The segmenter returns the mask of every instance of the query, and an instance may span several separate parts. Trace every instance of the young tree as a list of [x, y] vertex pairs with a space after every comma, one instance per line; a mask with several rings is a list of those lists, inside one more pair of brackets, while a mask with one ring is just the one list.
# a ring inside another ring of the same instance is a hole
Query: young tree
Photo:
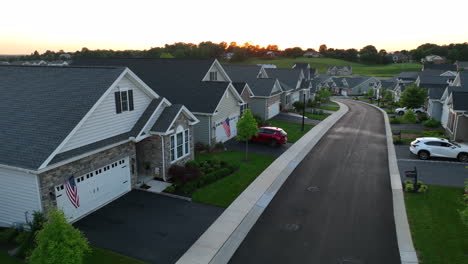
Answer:
[[248, 154], [248, 141], [252, 139], [252, 137], [257, 135], [258, 131], [258, 127], [257, 123], [255, 119], [251, 113], [250, 109], [247, 109], [243, 114], [239, 121], [237, 123], [237, 140], [241, 141], [245, 141], [246, 145], [245, 159], [247, 162]]
[[373, 98], [374, 96], [374, 89], [373, 88], [369, 88], [367, 92], [367, 96], [370, 98]]
[[392, 102], [393, 100], [393, 95], [391, 91], [389, 90], [384, 90], [383, 95], [383, 101], [386, 102]]
[[427, 96], [427, 91], [423, 88], [419, 88], [414, 84], [405, 88], [405, 89], [401, 95], [400, 99], [400, 103], [405, 107], [412, 109], [420, 107], [424, 104]]
[[37, 233], [36, 238], [37, 247], [33, 250], [31, 255], [28, 259], [28, 263], [33, 264], [81, 264], [85, 255], [91, 252], [91, 250], [87, 240], [79, 230], [75, 229], [72, 225], [67, 222], [63, 212], [52, 210], [48, 215], [48, 220], [44, 225], [43, 229]]
[[332, 94], [331, 93], [328, 89], [322, 89], [318, 91], [316, 96], [315, 99], [317, 101], [321, 103], [323, 103], [328, 102]]

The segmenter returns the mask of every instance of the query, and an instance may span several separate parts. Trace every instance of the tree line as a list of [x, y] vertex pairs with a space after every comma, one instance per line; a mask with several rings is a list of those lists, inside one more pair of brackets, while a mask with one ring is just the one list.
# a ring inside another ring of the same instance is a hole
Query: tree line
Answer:
[[[166, 58], [190, 58], [195, 59], [218, 58], [226, 58], [228, 53], [230, 61], [243, 61], [250, 58], [263, 58], [267, 59], [276, 57], [295, 58], [303, 56], [305, 52], [310, 51], [314, 53], [318, 56], [340, 59], [352, 62], [358, 62], [372, 64], [388, 64], [393, 62], [392, 58], [388, 52], [384, 49], [378, 50], [374, 45], [368, 45], [359, 50], [353, 48], [349, 49], [339, 49], [329, 48], [324, 44], [320, 45], [319, 52], [311, 48], [305, 50], [299, 47], [287, 48], [281, 51], [277, 45], [270, 45], [264, 46], [254, 45], [249, 42], [239, 45], [235, 42], [228, 43], [224, 42], [216, 43], [209, 41], [197, 44], [178, 42], [171, 44], [167, 44], [163, 47], [155, 47], [145, 50], [91, 50], [86, 48], [73, 52], [67, 52], [60, 50], [56, 52], [48, 50], [41, 54], [36, 51], [30, 55], [4, 58], [10, 61], [17, 60], [44, 60], [48, 61], [66, 59], [62, 54], [67, 53], [74, 57], [143, 57]], [[397, 51], [403, 54], [412, 56], [413, 60], [419, 61], [426, 56], [432, 54], [446, 57], [453, 62], [457, 60], [462, 61], [468, 61], [468, 43], [441, 45], [426, 43], [410, 51], [406, 50]]]

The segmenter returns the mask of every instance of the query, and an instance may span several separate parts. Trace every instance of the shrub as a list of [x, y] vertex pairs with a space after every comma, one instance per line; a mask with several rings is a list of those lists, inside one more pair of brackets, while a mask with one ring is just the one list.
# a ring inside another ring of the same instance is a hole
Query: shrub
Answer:
[[441, 122], [437, 120], [431, 118], [431, 119], [424, 121], [423, 124], [425, 127], [434, 128], [442, 127], [441, 126]]
[[441, 131], [423, 131], [422, 133], [424, 137], [434, 137], [447, 138], [447, 139], [450, 137], [445, 136]]
[[14, 228], [9, 228], [0, 233], [0, 242], [12, 242], [15, 240], [19, 233], [18, 229]]
[[423, 184], [422, 184], [419, 186], [418, 193], [426, 193], [428, 190], [428, 186]]
[[459, 211], [460, 216], [463, 223], [467, 226], [468, 226], [468, 207], [467, 207], [464, 209]]
[[409, 184], [405, 184], [405, 191], [408, 192], [413, 192], [414, 190], [414, 185], [411, 183], [407, 183]]
[[409, 111], [406, 111], [404, 115], [402, 117], [403, 121], [407, 123], [415, 123], [417, 122], [417, 118], [415, 113], [411, 110], [407, 110]]
[[411, 180], [405, 180], [404, 182], [405, 186], [407, 184], [411, 184], [414, 182]]
[[214, 146], [214, 148], [220, 150], [224, 150], [225, 148], [225, 146], [223, 142], [217, 142]]
[[49, 213], [47, 222], [44, 225], [43, 229], [38, 232], [36, 236], [37, 247], [33, 250], [31, 255], [28, 259], [28, 262], [32, 264], [63, 264], [65, 259], [67, 264], [81, 264], [85, 255], [91, 252], [91, 250], [87, 240], [80, 231], [74, 228], [66, 219], [63, 212], [53, 210]]
[[394, 137], [393, 142], [395, 145], [403, 144], [403, 140], [399, 138], [395, 138]]
[[198, 181], [189, 181], [191, 182], [186, 182], [180, 189], [180, 191], [186, 195], [189, 195], [195, 191], [198, 187]]
[[417, 119], [421, 122], [428, 120], [428, 117], [426, 113], [418, 113], [417, 115]]
[[258, 126], [266, 126], [270, 124], [265, 120], [262, 119], [259, 115], [253, 114], [253, 116], [255, 120], [256, 121]]
[[196, 167], [185, 167], [177, 165], [172, 165], [169, 169], [168, 173], [172, 176], [175, 181], [178, 182], [184, 183], [190, 181], [198, 179], [200, 175], [200, 170]]
[[309, 99], [306, 105], [306, 106], [310, 108], [314, 108], [318, 106], [317, 102], [314, 101]]
[[196, 142], [194, 147], [196, 152], [207, 151], [209, 150], [209, 146], [206, 144], [200, 142]]
[[16, 238], [16, 242], [20, 245], [19, 250], [17, 255], [22, 258], [26, 258], [30, 256], [32, 251], [36, 246], [35, 240], [37, 233], [43, 228], [44, 224], [47, 220], [45, 216], [42, 212], [34, 212], [32, 221], [27, 223], [29, 227], [29, 232], [23, 232]]
[[198, 168], [199, 166], [198, 161], [197, 163], [194, 159], [193, 161], [186, 162], [185, 165], [186, 168], [190, 168], [191, 166], [191, 168], [195, 167]]
[[297, 101], [293, 103], [293, 106], [297, 112], [301, 111], [303, 110], [305, 106], [303, 102]]

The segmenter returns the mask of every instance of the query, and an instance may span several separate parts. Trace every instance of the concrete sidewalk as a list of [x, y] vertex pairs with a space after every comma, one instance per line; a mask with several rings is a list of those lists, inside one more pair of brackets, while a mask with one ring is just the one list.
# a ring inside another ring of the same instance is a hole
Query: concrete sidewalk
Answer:
[[318, 142], [329, 129], [342, 117], [349, 111], [346, 105], [339, 103], [340, 109], [312, 129], [282, 155], [278, 158], [261, 174], [257, 178], [224, 212], [206, 231], [177, 262], [177, 264], [202, 264], [227, 263], [244, 239], [249, 231], [273, 198], [279, 189], [296, 167]]

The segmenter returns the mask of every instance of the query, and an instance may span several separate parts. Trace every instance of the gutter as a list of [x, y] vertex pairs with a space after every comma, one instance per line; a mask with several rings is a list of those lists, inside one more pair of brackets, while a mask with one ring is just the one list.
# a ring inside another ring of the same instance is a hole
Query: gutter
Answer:
[[8, 165], [0, 164], [0, 168], [11, 170], [14, 170], [30, 174], [39, 174], [39, 172], [37, 171], [32, 170], [28, 169], [21, 168], [17, 167], [10, 166]]

